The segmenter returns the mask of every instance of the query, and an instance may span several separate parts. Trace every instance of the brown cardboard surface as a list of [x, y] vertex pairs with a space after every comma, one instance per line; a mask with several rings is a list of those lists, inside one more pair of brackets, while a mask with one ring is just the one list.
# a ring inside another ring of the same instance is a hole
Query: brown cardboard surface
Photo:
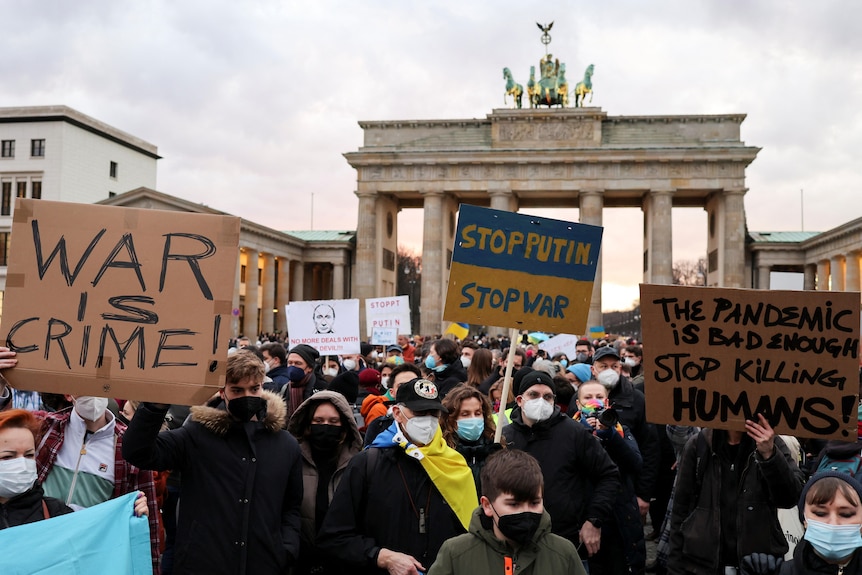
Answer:
[[8, 272], [19, 280], [7, 286], [0, 329], [0, 342], [18, 352], [18, 366], [3, 373], [12, 385], [20, 389], [197, 405], [223, 385], [227, 351], [229, 316], [235, 280], [240, 218], [228, 216], [16, 199]]
[[641, 284], [641, 302], [647, 418], [649, 422], [744, 430], [744, 421], [762, 413], [777, 432], [802, 437], [832, 438], [856, 441], [859, 367], [860, 293], [847, 292], [754, 290], [653, 285]]

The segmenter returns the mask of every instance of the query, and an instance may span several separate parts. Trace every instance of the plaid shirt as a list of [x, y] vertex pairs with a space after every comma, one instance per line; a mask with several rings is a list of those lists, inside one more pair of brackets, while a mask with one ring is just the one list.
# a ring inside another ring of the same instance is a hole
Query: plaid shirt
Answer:
[[[113, 498], [135, 491], [142, 491], [147, 497], [152, 559], [155, 574], [160, 572], [160, 547], [158, 523], [158, 508], [152, 471], [142, 470], [126, 462], [122, 456], [122, 440], [126, 426], [115, 420], [115, 476]], [[71, 409], [55, 413], [39, 411], [32, 412], [40, 419], [42, 425], [41, 432], [42, 442], [38, 451], [36, 460], [37, 464], [38, 482], [42, 484], [52, 469], [64, 440], [65, 429], [70, 419]]]

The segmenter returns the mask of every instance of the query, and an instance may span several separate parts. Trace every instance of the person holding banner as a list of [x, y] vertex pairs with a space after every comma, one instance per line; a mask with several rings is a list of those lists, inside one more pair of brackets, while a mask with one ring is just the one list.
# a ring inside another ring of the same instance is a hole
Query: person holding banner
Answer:
[[472, 514], [478, 503], [472, 472], [461, 455], [446, 445], [439, 424], [439, 416], [446, 413], [435, 383], [421, 378], [416, 378], [399, 386], [393, 408], [394, 423], [376, 437], [370, 447], [352, 459], [336, 492], [318, 536], [318, 547], [348, 564], [352, 573], [411, 575], [426, 571], [434, 561], [440, 548], [447, 539], [466, 532]]
[[554, 382], [546, 372], [532, 371], [523, 376], [516, 399], [518, 406], [512, 413], [512, 423], [502, 429], [508, 448], [526, 451], [538, 460], [545, 479], [545, 507], [551, 515], [553, 532], [566, 538], [580, 548], [582, 560], [600, 551], [603, 524], [611, 518], [612, 509], [620, 486], [618, 469], [596, 438], [579, 423], [561, 412], [554, 404]]
[[123, 452], [128, 460], [146, 469], [179, 471], [182, 475], [174, 567], [174, 573], [245, 573], [259, 575], [283, 575], [299, 555], [300, 509], [303, 494], [301, 457], [298, 443], [284, 428], [287, 422], [285, 405], [279, 396], [263, 389], [265, 365], [252, 352], [239, 351], [227, 357], [226, 383], [210, 405], [192, 407], [190, 420], [177, 429], [160, 432], [168, 408], [166, 404], [142, 403], [127, 429]]
[[[14, 409], [0, 413], [0, 529], [10, 528], [74, 512], [71, 508], [58, 499], [46, 496], [37, 478], [35, 457], [36, 451], [36, 437], [40, 431], [41, 425], [37, 417], [27, 410]], [[137, 517], [148, 515], [147, 498], [143, 492], [139, 492], [135, 501], [134, 512]]]
[[742, 558], [753, 553], [783, 556], [789, 549], [777, 516], [777, 507], [790, 508], [798, 500], [803, 484], [803, 475], [782, 439], [778, 437], [764, 416], [759, 414], [756, 421], [746, 420], [744, 430], [703, 429], [688, 441], [683, 451], [673, 497], [667, 572], [672, 575], [691, 573], [723, 573], [738, 570]]

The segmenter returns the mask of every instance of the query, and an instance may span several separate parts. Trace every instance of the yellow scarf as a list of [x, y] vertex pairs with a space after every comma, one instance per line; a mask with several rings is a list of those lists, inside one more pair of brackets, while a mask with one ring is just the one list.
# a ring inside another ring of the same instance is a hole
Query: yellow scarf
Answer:
[[472, 513], [479, 504], [476, 495], [476, 488], [472, 472], [461, 454], [448, 446], [443, 438], [441, 431], [439, 427], [430, 444], [421, 447], [409, 442], [398, 429], [393, 440], [404, 449], [406, 453], [420, 462], [429, 477], [456, 515], [466, 530], [468, 530]]

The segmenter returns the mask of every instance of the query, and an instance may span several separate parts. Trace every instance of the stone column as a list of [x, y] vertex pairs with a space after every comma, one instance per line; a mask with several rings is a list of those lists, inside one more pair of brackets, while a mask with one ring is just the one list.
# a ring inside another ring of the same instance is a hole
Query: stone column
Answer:
[[292, 297], [293, 301], [304, 301], [304, 261], [298, 260], [293, 262], [293, 269], [291, 270], [292, 276]]
[[845, 283], [844, 287], [845, 291], [857, 292], [860, 291], [860, 267], [859, 262], [860, 252], [856, 251], [850, 251], [845, 258]]
[[645, 250], [648, 250], [647, 267], [644, 271], [644, 280], [649, 283], [660, 284], [673, 284], [672, 225], [672, 203], [674, 190], [654, 190], [649, 193], [644, 205]]
[[275, 302], [275, 307], [278, 311], [275, 315], [278, 320], [276, 324], [275, 329], [279, 331], [286, 331], [286, 320], [285, 306], [290, 302], [290, 260], [282, 256], [278, 260], [278, 278]]
[[816, 290], [817, 270], [817, 264], [804, 264], [804, 283], [803, 290]]
[[421, 319], [420, 334], [435, 334], [441, 332], [442, 318], [442, 307], [444, 296], [442, 292], [440, 278], [443, 272], [443, 262], [444, 254], [442, 245], [443, 227], [443, 192], [437, 190], [424, 192], [423, 210], [424, 216], [421, 291]]
[[770, 280], [771, 270], [770, 266], [759, 264], [758, 267], [758, 283], [757, 288], [759, 289], [766, 290], [770, 289]]
[[512, 203], [513, 195], [510, 189], [506, 188], [497, 188], [493, 189], [489, 189], [488, 193], [490, 197], [490, 208], [503, 211], [512, 211]]
[[257, 251], [247, 248], [246, 253], [247, 257], [246, 262], [245, 302], [243, 328], [243, 334], [254, 342], [259, 333], [258, 322], [258, 312], [259, 308], [258, 299], [258, 263], [259, 255]]
[[[579, 219], [581, 223], [602, 226], [603, 196], [602, 191], [590, 191], [580, 191], [579, 196]], [[602, 254], [600, 250], [598, 258], [589, 314], [585, 334], [588, 334], [589, 327], [603, 325], [601, 293], [602, 283]]]
[[355, 192], [359, 199], [358, 218], [356, 242], [356, 251], [354, 292], [354, 297], [361, 299], [376, 297], [378, 288], [378, 271], [377, 222], [377, 197], [375, 192]]
[[240, 304], [241, 284], [240, 280], [241, 276], [242, 256], [243, 248], [240, 248], [237, 253], [237, 258], [234, 291], [232, 301], [232, 306], [230, 323], [231, 337], [240, 335], [239, 315], [234, 313], [234, 310], [240, 310]]
[[273, 310], [275, 306], [275, 264], [274, 255], [270, 253], [263, 253], [262, 284], [262, 297], [261, 306], [262, 310], [261, 319], [261, 331], [270, 333], [275, 331]]
[[834, 291], [844, 291], [845, 282], [844, 281], [844, 255], [832, 256], [830, 263], [831, 281], [830, 289]]
[[822, 291], [829, 290], [830, 261], [827, 259], [818, 261], [817, 266], [817, 276], [816, 289]]
[[722, 244], [724, 252], [724, 268], [723, 287], [745, 287], [745, 226], [744, 195], [748, 189], [745, 188], [725, 190], [724, 195], [724, 240]]
[[332, 284], [333, 283], [332, 289], [333, 299], [344, 299], [344, 265], [340, 263], [333, 264]]

